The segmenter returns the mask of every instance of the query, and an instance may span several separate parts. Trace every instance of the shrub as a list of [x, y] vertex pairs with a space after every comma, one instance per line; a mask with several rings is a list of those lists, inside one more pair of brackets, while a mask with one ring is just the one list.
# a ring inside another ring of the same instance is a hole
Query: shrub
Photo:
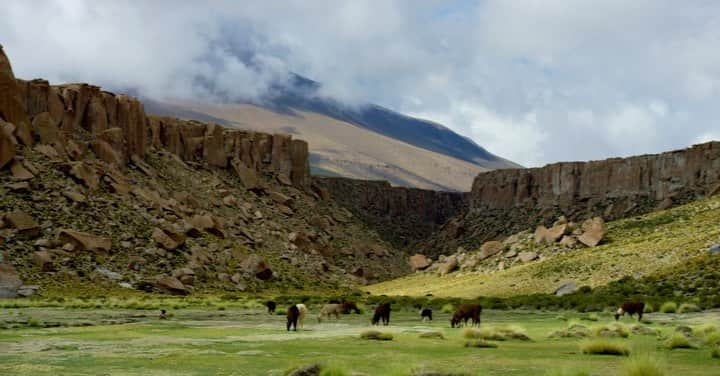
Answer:
[[684, 303], [680, 305], [678, 309], [678, 313], [681, 313], [700, 312], [702, 311], [700, 307], [695, 304], [689, 303]]
[[655, 312], [654, 306], [650, 303], [646, 303], [643, 310], [644, 313], [651, 313]]
[[680, 348], [694, 348], [687, 337], [681, 333], [676, 333], [666, 341], [666, 345], [670, 350]]
[[479, 339], [481, 340], [474, 340], [465, 342], [464, 347], [487, 348], [497, 348], [498, 346], [497, 344], [485, 341], [486, 340]]
[[275, 314], [279, 316], [286, 316], [287, 313], [286, 310], [282, 309], [276, 309]]
[[659, 310], [660, 313], [675, 313], [677, 310], [677, 305], [675, 302], [669, 301], [664, 303], [663, 303]]
[[660, 361], [654, 357], [648, 354], [642, 354], [644, 355], [633, 356], [623, 362], [620, 376], [661, 376], [665, 375], [664, 369], [665, 365]]
[[385, 333], [375, 330], [366, 330], [361, 332], [360, 336], [362, 339], [375, 340], [381, 340], [385, 341], [387, 340], [391, 340], [395, 337], [390, 333]]
[[628, 356], [630, 352], [629, 347], [623, 343], [602, 338], [597, 338], [590, 340], [586, 340], [580, 343], [580, 349], [584, 354], [607, 355]]

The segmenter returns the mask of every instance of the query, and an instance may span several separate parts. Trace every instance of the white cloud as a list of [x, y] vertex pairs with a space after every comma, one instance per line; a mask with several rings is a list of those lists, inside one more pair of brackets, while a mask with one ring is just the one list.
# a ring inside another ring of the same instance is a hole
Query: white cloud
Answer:
[[469, 129], [468, 136], [475, 140], [492, 153], [503, 156], [524, 166], [537, 166], [542, 164], [544, 160], [543, 144], [547, 141], [547, 134], [538, 126], [536, 113], [531, 112], [516, 118], [506, 117], [493, 112], [481, 104], [458, 101], [453, 103], [449, 110], [444, 113], [416, 113], [411, 116], [429, 119], [442, 124], [460, 124]]
[[[196, 2], [83, 0], [34, 2], [14, 0], [3, 2], [0, 35], [18, 76], [26, 78], [43, 77], [55, 81], [87, 81], [115, 88], [136, 88], [150, 96], [207, 97], [208, 91], [201, 81], [234, 96], [256, 96], [290, 70], [323, 83], [323, 93], [354, 103], [367, 101], [412, 114], [424, 114], [469, 137], [499, 155], [531, 166], [562, 160], [585, 160], [679, 148], [718, 134], [714, 125], [720, 114], [720, 48], [720, 2], [680, 2], [669, 0], [576, 0], [491, 0], [472, 2], [392, 0], [377, 2], [316, 0], [260, 1], [212, 1], [199, 7]], [[253, 50], [253, 59], [242, 55]]]

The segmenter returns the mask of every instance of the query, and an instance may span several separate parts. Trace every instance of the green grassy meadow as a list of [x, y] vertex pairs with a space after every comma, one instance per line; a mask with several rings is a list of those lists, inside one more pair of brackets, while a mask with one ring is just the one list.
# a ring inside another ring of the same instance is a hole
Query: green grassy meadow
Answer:
[[[267, 314], [262, 308], [245, 303], [216, 306], [190, 306], [173, 309], [170, 300], [159, 304], [170, 309], [171, 317], [166, 321], [157, 320], [157, 311], [148, 309], [56, 306], [4, 306], [0, 313], [0, 375], [282, 375], [295, 367], [313, 363], [319, 363], [348, 374], [387, 375], [409, 375], [418, 370], [436, 370], [474, 375], [535, 375], [556, 374], [619, 375], [627, 357], [583, 354], [579, 347], [584, 338], [548, 338], [550, 334], [577, 323], [594, 332], [614, 322], [609, 312], [589, 314], [570, 312], [518, 311], [485, 311], [482, 327], [489, 330], [511, 326], [526, 333], [532, 341], [511, 339], [494, 342], [497, 348], [464, 347], [463, 329], [450, 329], [447, 315], [435, 309], [435, 321], [422, 323], [415, 309], [394, 308], [390, 326], [378, 329], [393, 334], [392, 341], [361, 340], [360, 333], [369, 327], [368, 309], [362, 314], [345, 315], [339, 321], [331, 320], [318, 323], [315, 317], [320, 307], [313, 304], [303, 330], [286, 333], [284, 316]], [[635, 334], [630, 328], [637, 322], [626, 317], [622, 322], [629, 334], [628, 338], [611, 338], [628, 346], [632, 356], [650, 354], [661, 362], [668, 375], [711, 375], [720, 373], [720, 360], [711, 358], [712, 345], [705, 344], [704, 337], [719, 329], [702, 324], [720, 323], [720, 311], [683, 314], [648, 314], [642, 326], [647, 334]], [[688, 326], [696, 331], [689, 338], [695, 348], [669, 350], [665, 344], [679, 326]], [[420, 338], [420, 334], [438, 330], [445, 338]]]

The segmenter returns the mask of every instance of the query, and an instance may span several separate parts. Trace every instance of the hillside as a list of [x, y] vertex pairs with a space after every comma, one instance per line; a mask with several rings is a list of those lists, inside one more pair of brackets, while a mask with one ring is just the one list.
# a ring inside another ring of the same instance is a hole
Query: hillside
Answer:
[[[607, 236], [603, 243], [593, 248], [579, 248], [560, 244], [546, 245], [537, 244], [531, 231], [522, 233], [511, 242], [505, 242], [505, 249], [475, 265], [443, 275], [437, 271], [427, 271], [369, 286], [364, 289], [375, 294], [422, 296], [426, 295], [474, 298], [481, 296], [509, 296], [539, 293], [552, 293], [567, 281], [573, 281], [577, 287], [583, 286], [598, 287], [623, 278], [651, 278], [663, 280], [665, 275], [674, 275], [673, 279], [692, 281], [702, 279], [697, 273], [707, 273], [712, 280], [716, 280], [718, 258], [714, 256], [714, 268], [698, 267], [695, 260], [706, 256], [711, 246], [720, 243], [720, 194], [715, 196], [673, 208], [644, 215], [614, 221], [607, 224]], [[535, 253], [537, 258], [526, 262], [519, 261], [518, 257], [522, 252]], [[480, 250], [465, 254], [469, 259]], [[677, 275], [679, 270], [685, 270], [682, 277]], [[513, 241], [518, 245], [510, 246]]]
[[174, 107], [162, 106], [154, 103], [149, 112], [167, 113], [186, 118], [210, 119], [233, 127], [271, 133], [286, 133], [309, 142], [311, 155], [310, 160], [314, 175], [339, 176], [367, 180], [386, 180], [394, 185], [448, 191], [467, 191], [477, 173], [494, 168], [508, 167], [505, 163], [485, 161], [484, 163], [464, 160], [403, 141], [344, 120], [340, 120], [317, 112], [298, 110], [290, 112], [281, 112], [250, 104], [229, 104], [225, 105], [186, 103]]
[[15, 80], [7, 57], [0, 52], [0, 278], [0, 296], [13, 294], [21, 285], [39, 285], [42, 289], [107, 290], [127, 288], [183, 294], [194, 291], [331, 290], [343, 289], [407, 272], [405, 257], [345, 210], [329, 200], [327, 192], [311, 183], [307, 143], [284, 135], [225, 129], [220, 126], [145, 115], [142, 103], [133, 98], [106, 92], [87, 84], [50, 85], [44, 80]]

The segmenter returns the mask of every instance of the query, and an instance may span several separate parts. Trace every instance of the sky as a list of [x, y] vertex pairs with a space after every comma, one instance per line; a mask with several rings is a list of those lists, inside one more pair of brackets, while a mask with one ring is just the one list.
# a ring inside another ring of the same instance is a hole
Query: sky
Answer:
[[4, 0], [0, 27], [0, 40], [19, 78], [46, 78], [54, 83], [83, 81], [113, 89], [134, 88], [147, 97], [221, 100], [214, 94], [221, 92], [233, 99], [261, 97], [272, 84], [286, 79], [290, 71], [322, 83], [322, 94], [353, 104], [374, 103], [408, 114], [441, 123], [498, 155], [530, 167], [559, 161], [586, 160], [660, 152], [720, 138], [720, 1], [630, 0], [491, 0], [485, 1], [341, 0], [149, 1], [62, 0], [44, 1]]

